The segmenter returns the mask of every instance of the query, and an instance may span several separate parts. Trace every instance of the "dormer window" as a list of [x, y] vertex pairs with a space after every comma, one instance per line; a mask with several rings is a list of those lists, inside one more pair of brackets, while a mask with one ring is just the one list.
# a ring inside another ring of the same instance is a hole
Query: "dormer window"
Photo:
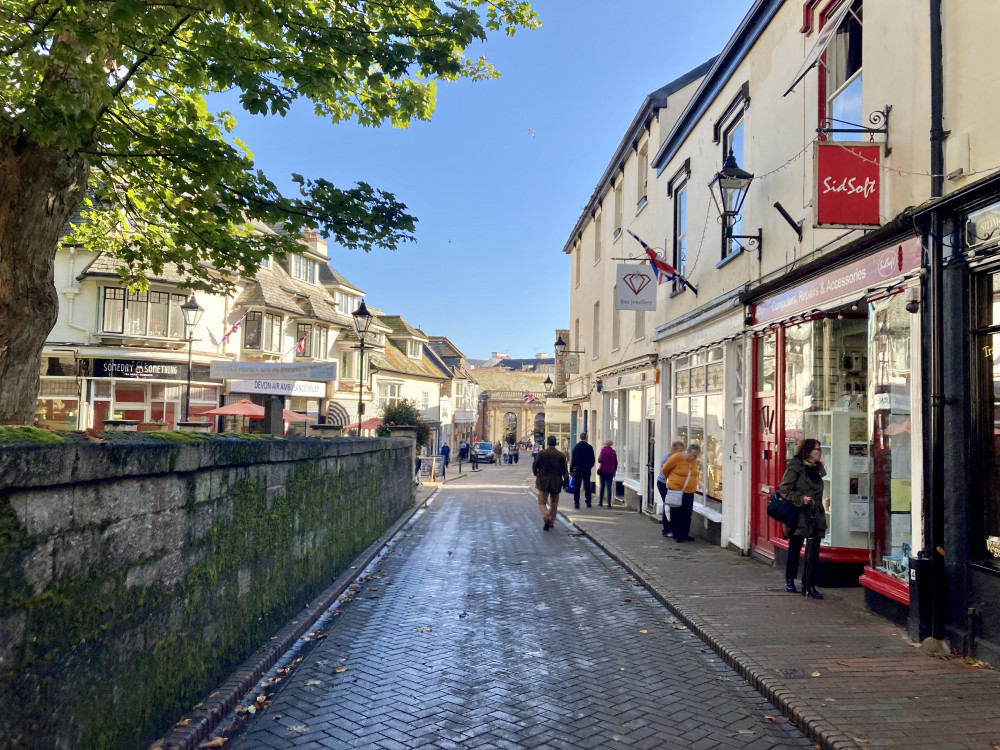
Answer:
[[410, 359], [422, 359], [422, 344], [415, 341], [407, 341], [407, 354]]
[[316, 262], [300, 255], [291, 255], [290, 273], [295, 278], [313, 284], [315, 283], [316, 273]]
[[346, 315], [351, 315], [357, 306], [355, 298], [341, 291], [337, 291], [335, 294], [335, 298], [337, 305], [337, 311]]

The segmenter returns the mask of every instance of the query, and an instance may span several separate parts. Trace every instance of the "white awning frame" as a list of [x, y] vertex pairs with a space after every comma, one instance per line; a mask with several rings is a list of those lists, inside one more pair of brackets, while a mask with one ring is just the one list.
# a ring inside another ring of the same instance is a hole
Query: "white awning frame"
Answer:
[[842, 4], [829, 16], [826, 23], [817, 35], [815, 42], [807, 54], [803, 62], [783, 96], [787, 96], [812, 68], [823, 54], [837, 31], [850, 11], [852, 4], [852, 0], [842, 0]]

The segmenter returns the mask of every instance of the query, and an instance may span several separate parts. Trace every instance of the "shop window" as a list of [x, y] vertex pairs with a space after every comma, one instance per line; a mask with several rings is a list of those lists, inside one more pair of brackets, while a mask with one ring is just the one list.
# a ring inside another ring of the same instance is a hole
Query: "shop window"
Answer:
[[913, 411], [912, 396], [914, 389], [911, 355], [911, 341], [920, 341], [914, 329], [917, 318], [905, 310], [905, 295], [898, 294], [872, 304], [871, 319], [870, 371], [872, 390], [870, 417], [872, 426], [872, 538], [870, 567], [908, 583], [908, 563], [912, 550], [912, 512], [914, 497], [912, 454]]
[[972, 412], [977, 421], [979, 455], [975, 457], [984, 470], [973, 475], [973, 490], [969, 496], [973, 498], [982, 498], [982, 508], [974, 507], [973, 513], [982, 513], [982, 534], [980, 538], [972, 537], [972, 557], [1000, 571], [1000, 274], [992, 274], [977, 283], [976, 313], [980, 326], [976, 332], [973, 351], [977, 353], [978, 366], [974, 372], [976, 379]]
[[638, 481], [640, 477], [641, 453], [644, 442], [642, 430], [643, 413], [642, 406], [642, 389], [629, 389], [622, 394], [627, 416], [627, 430], [624, 443], [625, 453], [625, 464], [627, 478]]
[[120, 384], [115, 386], [115, 401], [122, 403], [145, 403], [146, 399], [146, 390], [144, 386], [122, 385]]
[[774, 391], [776, 386], [776, 358], [777, 348], [774, 334], [758, 337], [756, 344], [756, 381], [758, 390], [762, 392]]
[[695, 503], [715, 511], [720, 510], [723, 497], [722, 474], [722, 448], [724, 440], [726, 403], [724, 394], [725, 374], [724, 349], [715, 346], [674, 362], [674, 434], [670, 440], [679, 440], [687, 444], [695, 443], [702, 447], [700, 474], [702, 491], [696, 495]]
[[[862, 87], [862, 0], [846, 0], [851, 6], [827, 46], [824, 57], [825, 78], [821, 76], [822, 105], [824, 117], [833, 121], [833, 127], [845, 127], [846, 122], [857, 126], [863, 124]], [[856, 140], [856, 134], [835, 134], [834, 139]]]
[[867, 547], [869, 526], [869, 502], [871, 498], [871, 463], [867, 408], [868, 374], [868, 318], [823, 318], [788, 327], [785, 332], [785, 459], [794, 457], [796, 445], [804, 438], [819, 439], [828, 473], [825, 478], [824, 498], [830, 505], [828, 529], [823, 544], [841, 547]]

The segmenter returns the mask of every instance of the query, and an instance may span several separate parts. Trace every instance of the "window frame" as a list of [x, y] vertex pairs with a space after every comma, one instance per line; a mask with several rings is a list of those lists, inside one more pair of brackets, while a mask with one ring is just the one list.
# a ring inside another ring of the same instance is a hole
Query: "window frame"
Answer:
[[613, 232], [613, 241], [616, 241], [622, 235], [623, 215], [623, 181], [620, 177], [615, 183], [613, 187], [614, 217], [615, 228]]
[[[161, 340], [182, 340], [187, 337], [180, 307], [187, 299], [185, 295], [170, 291], [151, 289], [144, 292], [134, 292], [122, 287], [102, 286], [100, 296], [100, 319], [99, 326], [101, 335], [118, 335], [126, 337], [137, 337]], [[153, 296], [166, 297], [166, 333], [154, 333], [150, 331], [150, 322], [152, 318], [152, 304], [161, 304], [152, 300]], [[129, 308], [143, 307], [142, 320], [142, 332], [133, 332], [129, 330]], [[118, 304], [114, 305], [120, 316], [119, 330], [108, 329], [109, 291], [114, 293], [112, 300]]]
[[[668, 183], [668, 197], [672, 200], [671, 213], [671, 239], [672, 253], [671, 264], [678, 274], [684, 275], [686, 268], [686, 258], [688, 226], [687, 198], [689, 194], [688, 190], [691, 173], [690, 160], [688, 158]], [[681, 286], [676, 278], [672, 283], [671, 297], [685, 290], [687, 286]]]
[[[312, 359], [312, 354], [313, 342], [312, 338], [313, 328], [313, 324], [309, 323], [296, 323], [296, 330], [295, 339], [296, 345], [292, 356], [297, 359]], [[303, 334], [305, 337], [303, 342], [303, 352], [299, 354], [298, 347], [298, 342], [303, 338]]]
[[[857, 43], [858, 54], [861, 59], [856, 70], [845, 74], [843, 82], [833, 92], [829, 92], [831, 78], [834, 73], [830, 65], [829, 52], [835, 40], [831, 38], [820, 58], [818, 80], [818, 128], [830, 128], [833, 115], [832, 106], [834, 100], [858, 80], [862, 79], [864, 67], [863, 62], [863, 0], [842, 0], [852, 6], [841, 24], [856, 24], [860, 38]], [[840, 3], [830, 3], [820, 15], [820, 31], [825, 27], [829, 19], [841, 5]], [[820, 132], [819, 136], [822, 141], [837, 141], [836, 134], [829, 134]], [[855, 125], [863, 126], [863, 89], [862, 84], [862, 107], [859, 120]], [[857, 16], [853, 7], [855, 4], [859, 5], [861, 16]], [[844, 59], [849, 63], [851, 55], [847, 54]]]
[[595, 301], [593, 308], [593, 319], [592, 342], [592, 359], [596, 359], [598, 357], [600, 334], [600, 301]]
[[289, 273], [292, 277], [300, 281], [312, 284], [316, 284], [316, 273], [317, 265], [316, 261], [299, 253], [295, 253], [290, 256]]
[[648, 179], [649, 171], [648, 140], [645, 140], [638, 148], [636, 152], [637, 158], [637, 167], [636, 184], [637, 190], [636, 211], [637, 215], [648, 202]]

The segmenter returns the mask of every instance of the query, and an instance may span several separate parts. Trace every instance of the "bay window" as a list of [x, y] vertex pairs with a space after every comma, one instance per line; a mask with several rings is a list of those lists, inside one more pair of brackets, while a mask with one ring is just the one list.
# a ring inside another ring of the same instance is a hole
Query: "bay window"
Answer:
[[181, 306], [186, 299], [185, 295], [153, 291], [141, 292], [112, 287], [104, 287], [103, 291], [101, 331], [104, 333], [163, 338], [186, 338]]
[[273, 353], [281, 353], [283, 316], [255, 311], [251, 311], [247, 315], [243, 325], [244, 338], [243, 343], [243, 349], [262, 351]]

